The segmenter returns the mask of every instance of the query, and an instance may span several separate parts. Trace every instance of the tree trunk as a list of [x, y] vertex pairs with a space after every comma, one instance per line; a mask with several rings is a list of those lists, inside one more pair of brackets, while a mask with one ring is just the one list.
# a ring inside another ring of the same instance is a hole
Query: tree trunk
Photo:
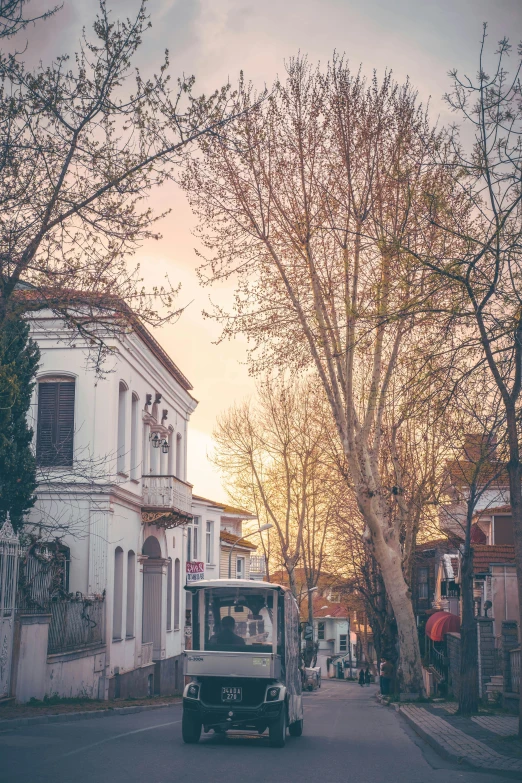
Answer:
[[413, 694], [424, 695], [424, 689], [420, 651], [417, 629], [411, 598], [411, 593], [403, 575], [400, 553], [394, 551], [389, 544], [385, 542], [383, 537], [381, 541], [375, 541], [376, 559], [380, 566], [387, 594], [389, 598], [397, 626], [397, 632], [400, 657], [395, 671], [400, 691]]
[[467, 540], [462, 555], [461, 599], [462, 603], [461, 641], [459, 705], [459, 714], [470, 715], [478, 712], [478, 665], [477, 628], [474, 616], [473, 597], [473, 551]]
[[[303, 656], [306, 667], [311, 667], [313, 664], [315, 643], [314, 645], [314, 639], [305, 639], [305, 648]], [[307, 596], [308, 598], [308, 624], [313, 628], [313, 594], [308, 590]]]
[[[519, 636], [522, 631], [522, 485], [522, 465], [520, 461], [520, 455], [517, 428], [516, 412], [514, 406], [506, 409], [510, 459], [507, 466], [509, 478], [510, 492], [510, 503], [512, 511], [516, 570], [518, 590], [519, 612]], [[519, 737], [522, 741], [522, 687], [520, 690]]]

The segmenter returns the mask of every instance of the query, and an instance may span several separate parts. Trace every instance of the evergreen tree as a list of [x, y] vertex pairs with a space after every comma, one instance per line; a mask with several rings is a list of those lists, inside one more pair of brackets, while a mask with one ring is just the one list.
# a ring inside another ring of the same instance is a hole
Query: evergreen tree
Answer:
[[23, 526], [25, 513], [35, 504], [36, 474], [36, 462], [31, 446], [33, 432], [27, 422], [27, 415], [30, 405], [40, 354], [37, 344], [29, 337], [29, 325], [21, 319], [9, 319], [3, 326], [0, 336], [0, 527], [9, 511], [13, 526], [17, 531]]

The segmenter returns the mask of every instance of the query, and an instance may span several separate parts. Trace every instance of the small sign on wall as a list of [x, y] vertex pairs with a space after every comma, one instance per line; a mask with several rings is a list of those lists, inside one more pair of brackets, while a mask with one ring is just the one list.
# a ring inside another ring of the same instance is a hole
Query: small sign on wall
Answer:
[[186, 584], [189, 584], [204, 580], [204, 563], [196, 561], [186, 562]]

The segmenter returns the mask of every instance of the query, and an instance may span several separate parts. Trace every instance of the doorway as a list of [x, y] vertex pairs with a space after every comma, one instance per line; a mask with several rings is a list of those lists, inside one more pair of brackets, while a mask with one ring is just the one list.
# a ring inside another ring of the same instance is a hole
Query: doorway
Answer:
[[143, 561], [143, 598], [142, 621], [142, 644], [153, 643], [153, 661], [161, 658], [162, 639], [161, 628], [164, 563], [158, 538], [150, 535], [143, 544], [142, 553], [148, 559]]

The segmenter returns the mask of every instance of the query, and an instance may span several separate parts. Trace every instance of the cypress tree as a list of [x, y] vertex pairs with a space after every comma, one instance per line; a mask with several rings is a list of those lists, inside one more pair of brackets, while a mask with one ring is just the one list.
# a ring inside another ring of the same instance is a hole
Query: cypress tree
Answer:
[[36, 463], [32, 448], [33, 429], [28, 426], [27, 417], [31, 401], [40, 354], [38, 346], [29, 336], [29, 324], [18, 318], [9, 318], [3, 325], [0, 335], [0, 526], [4, 523], [8, 510], [15, 531], [23, 526], [25, 516], [35, 503], [36, 475]]

